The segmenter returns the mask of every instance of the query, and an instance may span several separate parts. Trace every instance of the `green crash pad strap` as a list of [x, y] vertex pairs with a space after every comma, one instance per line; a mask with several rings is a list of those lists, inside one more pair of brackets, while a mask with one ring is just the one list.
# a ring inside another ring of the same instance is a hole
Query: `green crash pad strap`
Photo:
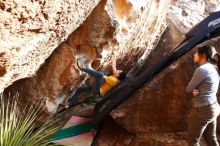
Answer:
[[62, 129], [53, 134], [50, 139], [51, 141], [58, 140], [71, 137], [81, 135], [81, 134], [89, 132], [97, 128], [95, 126], [93, 123], [94, 122], [86, 122], [88, 123], [84, 123], [76, 126], [72, 126], [64, 129]]

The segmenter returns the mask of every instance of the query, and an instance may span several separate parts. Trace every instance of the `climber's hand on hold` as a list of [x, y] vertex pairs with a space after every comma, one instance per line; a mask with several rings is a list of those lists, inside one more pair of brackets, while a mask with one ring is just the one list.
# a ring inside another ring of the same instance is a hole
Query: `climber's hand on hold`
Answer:
[[65, 109], [68, 109], [70, 107], [68, 106], [70, 105], [66, 104], [64, 106]]
[[195, 89], [194, 89], [192, 93], [192, 94], [194, 97], [198, 95], [199, 94], [199, 90]]

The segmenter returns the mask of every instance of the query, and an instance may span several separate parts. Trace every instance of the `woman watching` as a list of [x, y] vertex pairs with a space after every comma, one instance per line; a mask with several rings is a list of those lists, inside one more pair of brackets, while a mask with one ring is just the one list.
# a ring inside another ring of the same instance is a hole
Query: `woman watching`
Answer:
[[194, 62], [198, 64], [199, 66], [195, 71], [191, 80], [186, 88], [186, 92], [192, 94], [191, 108], [189, 113], [188, 130], [188, 137], [187, 139], [189, 146], [200, 146], [199, 142], [203, 134], [204, 139], [208, 146], [219, 146], [216, 135], [217, 118], [220, 112], [219, 104], [218, 104], [216, 95], [218, 90], [220, 77], [219, 76], [219, 64], [220, 58], [214, 47], [209, 45], [204, 45], [206, 46], [199, 47], [194, 55]]

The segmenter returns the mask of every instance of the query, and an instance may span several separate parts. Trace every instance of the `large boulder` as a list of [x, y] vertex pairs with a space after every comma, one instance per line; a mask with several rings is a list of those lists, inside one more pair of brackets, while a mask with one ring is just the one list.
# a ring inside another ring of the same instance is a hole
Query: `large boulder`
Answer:
[[49, 1], [41, 0], [37, 1], [33, 0], [29, 1], [8, 1], [4, 0], [0, 2], [0, 37], [1, 35], [0, 44], [0, 83], [1, 81], [0, 89], [0, 93], [7, 87], [15, 81], [23, 78], [35, 76], [36, 72], [45, 61], [51, 54], [58, 45], [65, 40], [75, 29], [79, 27], [91, 12], [95, 8], [99, 1], [99, 0], [82, 1], [78, 0], [72, 1], [67, 0]]
[[[0, 78], [1, 82], [0, 91], [4, 89], [5, 97], [17, 95], [20, 108], [23, 109], [25, 104], [45, 99], [46, 108], [44, 112], [54, 113], [57, 109], [58, 104], [62, 102], [65, 98], [70, 97], [73, 93], [81, 84], [86, 82], [88, 76], [82, 73], [76, 65], [76, 61], [79, 57], [81, 65], [89, 65], [108, 74], [110, 71], [111, 55], [115, 52], [117, 59], [117, 67], [127, 71], [131, 69], [136, 61], [141, 57], [147, 60], [143, 68], [145, 69], [154, 64], [168, 51], [172, 49], [182, 41], [186, 32], [194, 25], [200, 21], [212, 11], [216, 11], [219, 7], [219, 1], [198, 0], [194, 1], [184, 0], [172, 0], [170, 5], [170, 1], [146, 0], [139, 1], [133, 0], [113, 0], [91, 1], [60, 1], [54, 2], [40, 1], [20, 2], [20, 3], [4, 1], [0, 1], [0, 9], [2, 17], [1, 21], [1, 53]], [[189, 107], [190, 97], [184, 93], [185, 87], [190, 79], [195, 68], [192, 61], [193, 50], [166, 69], [149, 83], [145, 85], [130, 97], [130, 98], [111, 113], [112, 119], [107, 121], [104, 125], [101, 131], [101, 135], [97, 141], [100, 146], [135, 146], [141, 145], [145, 146], [164, 145], [186, 145], [184, 133], [182, 134], [186, 127], [187, 111]], [[94, 107], [90, 105], [76, 108], [68, 112], [75, 115], [91, 115]], [[219, 47], [218, 38], [210, 42]], [[165, 22], [167, 16], [167, 25]], [[164, 31], [168, 24], [168, 28]], [[47, 118], [43, 118], [44, 122]]]
[[135, 1], [109, 0], [103, 0], [97, 5], [81, 26], [71, 33], [66, 41], [59, 45], [36, 73], [34, 77], [19, 80], [14, 83], [5, 90], [5, 95], [14, 95], [18, 93], [20, 97], [19, 98], [22, 105], [29, 100], [33, 101], [43, 99], [40, 97], [46, 97], [46, 104], [49, 112], [55, 112], [59, 103], [63, 101], [64, 98], [71, 96], [73, 92], [84, 82], [87, 76], [85, 77], [76, 66], [76, 59], [80, 58], [81, 64], [91, 64], [96, 69], [104, 71], [106, 73], [110, 73], [111, 56], [114, 51], [116, 55], [118, 63], [118, 68], [129, 70], [138, 58], [145, 53], [149, 53], [157, 42], [166, 27], [165, 20], [166, 12], [170, 4], [163, 1], [156, 2], [152, 0], [146, 0], [141, 3], [136, 3]]
[[[134, 146], [138, 145], [149, 146], [159, 145], [164, 146], [164, 145], [171, 146], [187, 146], [186, 137], [187, 116], [190, 105], [191, 96], [185, 93], [185, 88], [190, 80], [196, 67], [198, 67], [193, 62], [193, 55], [196, 49], [196, 47], [153, 78], [153, 80], [143, 86], [117, 108], [111, 112], [111, 116], [116, 123], [110, 123], [102, 128], [98, 143], [101, 146], [103, 145], [108, 146], [117, 146], [117, 144], [121, 142], [121, 146]], [[144, 69], [153, 64], [156, 64], [158, 60], [171, 49], [166, 43], [173, 43], [170, 41], [166, 41], [163, 39], [170, 35], [169, 27], [165, 32], [157, 47], [149, 57], [145, 66]], [[118, 139], [113, 137], [113, 133], [118, 134], [117, 130], [108, 132], [107, 128], [111, 125], [113, 127], [118, 126], [123, 127], [123, 131], [124, 135], [132, 134], [124, 138]], [[220, 38], [216, 38], [204, 43], [205, 44], [211, 44], [215, 46], [220, 53]], [[110, 138], [106, 140], [113, 143], [103, 141], [106, 137]], [[163, 47], [163, 51], [161, 51], [160, 47]], [[218, 125], [220, 125], [220, 120], [218, 120]], [[202, 141], [202, 145], [204, 145], [204, 141]], [[218, 133], [220, 131], [218, 126]], [[218, 95], [219, 100], [220, 100], [220, 96]]]
[[[180, 58], [177, 62], [167, 68], [161, 73], [155, 77], [150, 83], [145, 85], [140, 89], [125, 102], [121, 104], [118, 108], [114, 110], [111, 114], [116, 121], [122, 126], [130, 132], [135, 133], [147, 132], [153, 129], [160, 131], [166, 131], [166, 132], [175, 130], [180, 131], [185, 129], [185, 123], [183, 122], [186, 118], [186, 115], [189, 104], [189, 101], [185, 93], [185, 88], [188, 82], [192, 75], [194, 68], [195, 70], [192, 60], [192, 52]], [[168, 27], [161, 38], [159, 43], [148, 58], [144, 67], [145, 69], [152, 65], [156, 64], [165, 54], [175, 48], [184, 38], [184, 32], [187, 31], [194, 25], [203, 19], [207, 14], [205, 7], [206, 6], [204, 1], [173, 1], [167, 16]], [[189, 4], [197, 6], [199, 4], [205, 8], [198, 12], [195, 10], [190, 9]], [[180, 14], [179, 11], [193, 11], [194, 16], [183, 15], [183, 13]], [[193, 22], [189, 21], [194, 18], [196, 18]], [[189, 26], [186, 22], [191, 22]], [[179, 9], [175, 11], [175, 9]]]
[[[129, 144], [121, 144], [121, 146], [134, 146], [138, 145], [149, 146], [159, 145], [164, 146], [164, 145], [171, 146], [187, 146], [186, 140], [186, 134], [187, 116], [190, 104], [191, 97], [185, 93], [185, 88], [191, 78], [194, 71], [197, 66], [193, 63], [193, 57], [196, 47], [191, 51], [183, 56], [177, 61], [168, 67], [159, 74], [154, 77], [153, 80], [143, 86], [123, 103], [110, 113], [115, 122], [125, 130], [124, 134], [130, 133], [135, 135], [135, 137], [129, 137]], [[206, 17], [209, 13], [217, 10], [218, 2], [212, 3], [213, 9], [209, 7], [211, 2], [200, 0], [196, 1], [172, 1], [171, 6], [168, 12], [167, 19], [168, 27], [162, 36], [156, 48], [152, 51], [145, 64], [143, 70], [148, 68], [150, 66], [155, 64], [168, 52], [176, 47], [184, 38], [184, 34], [197, 23]], [[105, 127], [103, 127], [103, 135], [100, 134], [98, 145], [103, 146], [101, 145], [111, 146], [115, 146], [119, 143], [123, 143], [124, 139], [120, 139], [112, 138], [111, 136], [113, 132], [106, 132]], [[216, 38], [204, 43], [213, 44], [220, 52], [220, 38]], [[102, 140], [109, 135], [111, 143], [106, 143]], [[117, 130], [115, 130], [115, 134], [117, 134]], [[195, 8], [199, 6], [199, 9]], [[201, 145], [204, 145], [203, 141]]]

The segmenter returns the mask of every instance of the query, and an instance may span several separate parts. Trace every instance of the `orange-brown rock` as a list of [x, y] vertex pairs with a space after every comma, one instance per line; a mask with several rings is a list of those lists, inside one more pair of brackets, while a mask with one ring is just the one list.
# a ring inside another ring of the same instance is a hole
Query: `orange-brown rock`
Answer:
[[[9, 93], [13, 96], [16, 92], [20, 95], [22, 103], [28, 100], [38, 100], [42, 97], [46, 97], [46, 102], [49, 112], [55, 112], [58, 104], [62, 102], [63, 98], [71, 96], [72, 92], [75, 91], [80, 84], [84, 82], [84, 76], [80, 77], [81, 73], [76, 66], [76, 59], [80, 58], [81, 63], [86, 64], [84, 63], [91, 64], [94, 68], [105, 71], [105, 73], [110, 73], [109, 66], [111, 62], [111, 56], [114, 51], [118, 60], [118, 67], [127, 70], [131, 68], [135, 60], [145, 52], [149, 53], [152, 49], [152, 46], [155, 45], [159, 38], [165, 28], [165, 15], [169, 5], [165, 2], [155, 2], [151, 3], [147, 0], [137, 6], [133, 2], [126, 1], [130, 9], [126, 11], [132, 12], [128, 15], [120, 12], [120, 17], [117, 10], [123, 9], [123, 7], [109, 0], [102, 0], [95, 8], [81, 26], [74, 31], [68, 38], [66, 41], [59, 45], [37, 72], [35, 76], [30, 78], [19, 80], [5, 90], [5, 94]], [[126, 23], [127, 33], [123, 33], [121, 29]], [[120, 18], [123, 18], [129, 19], [135, 17], [135, 20], [129, 21]], [[158, 13], [154, 12], [158, 9]], [[130, 58], [127, 58], [128, 54]]]
[[[5, 88], [5, 95], [14, 95], [19, 94], [19, 104], [21, 108], [28, 102], [33, 102], [46, 99], [45, 103], [47, 107], [45, 111], [53, 113], [57, 110], [58, 104], [62, 102], [66, 97], [70, 97], [77, 88], [83, 83], [87, 82], [88, 75], [83, 75], [76, 65], [76, 60], [80, 57], [80, 63], [84, 65], [89, 65], [108, 74], [110, 73], [111, 54], [115, 53], [117, 58], [117, 67], [129, 71], [137, 61], [142, 60], [146, 61], [144, 69], [148, 68], [151, 64], [155, 64], [166, 52], [174, 48], [183, 38], [183, 34], [189, 30], [192, 26], [201, 20], [211, 12], [218, 9], [218, 2], [202, 0], [192, 1], [186, 1], [182, 0], [178, 1], [173, 0], [167, 16], [168, 27], [158, 45], [157, 44], [167, 25], [165, 22], [166, 14], [170, 4], [168, 0], [142, 0], [141, 2], [134, 0], [70, 1], [62, 0], [54, 2], [48, 2], [43, 0], [37, 1], [22, 2], [8, 1], [4, 0], [0, 2], [0, 16], [2, 16], [0, 22], [0, 34], [1, 38], [0, 43], [0, 79], [1, 83], [0, 92]], [[97, 142], [101, 146], [156, 146], [154, 145], [169, 146], [186, 145], [184, 131], [186, 127], [186, 120], [190, 97], [184, 93], [185, 87], [191, 77], [195, 67], [192, 62], [192, 52], [190, 52], [158, 75], [149, 83], [145, 85], [134, 94], [130, 98], [111, 113], [114, 121], [110, 120], [102, 127], [101, 134]], [[91, 115], [94, 105], [78, 107], [69, 112], [75, 115]], [[217, 40], [212, 40], [214, 44], [220, 47]], [[199, 7], [199, 11], [195, 10]]]
[[[134, 146], [138, 145], [149, 146], [161, 145], [162, 146], [166, 145], [171, 146], [187, 146], [186, 139], [186, 131], [188, 108], [189, 110], [191, 96], [185, 93], [185, 88], [191, 78], [196, 66], [193, 62], [193, 55], [196, 48], [191, 51], [182, 57], [177, 61], [164, 70], [153, 79], [150, 83], [146, 84], [142, 87], [117, 108], [110, 113], [116, 123], [122, 127], [123, 127], [125, 131], [124, 134], [128, 133], [133, 134], [136, 136], [132, 141], [130, 137], [131, 144], [123, 144], [120, 146]], [[149, 57], [145, 65], [145, 69], [149, 66], [156, 63], [163, 55], [172, 48], [165, 43], [172, 44], [176, 42], [171, 39], [165, 41], [164, 39], [170, 38], [170, 32], [169, 27], [165, 32], [160, 41], [157, 47]], [[122, 139], [118, 140], [112, 137], [111, 138], [112, 133], [118, 134], [117, 129], [113, 132], [108, 133], [106, 130], [108, 126], [101, 127], [105, 133], [99, 137], [100, 143], [103, 142], [100, 146], [104, 143], [107, 146], [116, 146], [116, 144], [108, 144], [103, 141], [104, 137], [108, 137], [109, 135], [110, 140], [108, 141], [113, 141], [117, 140], [115, 143], [120, 143]], [[220, 38], [216, 38], [211, 40], [205, 43], [214, 45], [220, 52]], [[159, 50], [163, 46], [163, 51]], [[203, 140], [201, 145], [205, 145]]]
[[[111, 112], [111, 115], [116, 123], [125, 129], [125, 134], [128, 133], [133, 134], [136, 136], [130, 144], [121, 144], [121, 146], [134, 146], [138, 145], [145, 146], [165, 145], [170, 146], [187, 146], [186, 139], [186, 135], [187, 115], [190, 104], [190, 96], [185, 94], [185, 88], [191, 77], [196, 66], [193, 62], [192, 57], [194, 52], [193, 50], [188, 53], [155, 77], [151, 82], [145, 85], [135, 93], [126, 101], [123, 103], [116, 109]], [[184, 39], [183, 34], [191, 28], [193, 24], [187, 25], [191, 18], [197, 17], [197, 23], [207, 15], [207, 10], [203, 10], [204, 15], [202, 17], [195, 14], [196, 15], [181, 18], [182, 13], [179, 14], [177, 10], [170, 8], [167, 21], [169, 26], [163, 35], [158, 45], [147, 59], [144, 69], [148, 68], [151, 65], [156, 63], [165, 54], [173, 48]], [[113, 144], [103, 142], [104, 137], [110, 137], [111, 141], [117, 140], [111, 137], [112, 131], [109, 133], [105, 130], [107, 126], [102, 128], [105, 132], [104, 136], [100, 134], [100, 145], [115, 146], [121, 141], [119, 140]], [[186, 1], [175, 1], [175, 5], [171, 5], [178, 8], [182, 12], [189, 6]], [[208, 43], [215, 45], [219, 52], [220, 50], [220, 38], [212, 40]], [[200, 145], [205, 145], [203, 140]], [[201, 3], [205, 7], [206, 3]], [[117, 134], [117, 130], [115, 130], [114, 134]], [[177, 4], [183, 4], [182, 7]], [[174, 16], [173, 12], [177, 13]]]
[[20, 79], [33, 76], [40, 67], [51, 54], [57, 46], [69, 36], [87, 17], [98, 3], [100, 0], [80, 1], [70, 1], [66, 0], [50, 1], [41, 0], [37, 1], [33, 0], [29, 1], [8, 1], [4, 0], [0, 2], [0, 37], [1, 35], [0, 43], [1, 47], [0, 48], [1, 55], [0, 58], [1, 62], [0, 69], [0, 79], [1, 83], [0, 88], [0, 93], [8, 86], [18, 79]]

